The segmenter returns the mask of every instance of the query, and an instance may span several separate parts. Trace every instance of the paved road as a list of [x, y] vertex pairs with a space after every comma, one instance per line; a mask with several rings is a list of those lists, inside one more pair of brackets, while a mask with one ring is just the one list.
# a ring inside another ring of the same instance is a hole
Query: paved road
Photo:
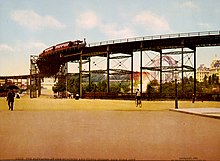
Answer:
[[220, 120], [170, 111], [108, 111], [92, 110], [90, 111], [15, 111], [11, 112], [7, 111], [0, 111], [0, 159], [43, 158], [88, 159], [153, 159], [157, 160], [166, 159], [183, 159], [220, 160]]

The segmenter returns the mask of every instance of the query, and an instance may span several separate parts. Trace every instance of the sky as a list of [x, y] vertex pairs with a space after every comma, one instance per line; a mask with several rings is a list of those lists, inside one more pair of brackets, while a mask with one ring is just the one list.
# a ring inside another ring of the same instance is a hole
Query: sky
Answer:
[[[86, 38], [87, 43], [91, 43], [116, 39], [167, 34], [207, 31], [220, 31], [220, 0], [79, 0], [0, 0], [0, 76], [9, 75], [18, 75], [29, 74], [30, 64], [30, 55], [38, 55], [46, 48], [66, 41]], [[207, 48], [197, 48], [197, 65], [204, 64], [209, 67], [213, 58], [216, 57], [220, 58], [220, 47], [209, 47]]]

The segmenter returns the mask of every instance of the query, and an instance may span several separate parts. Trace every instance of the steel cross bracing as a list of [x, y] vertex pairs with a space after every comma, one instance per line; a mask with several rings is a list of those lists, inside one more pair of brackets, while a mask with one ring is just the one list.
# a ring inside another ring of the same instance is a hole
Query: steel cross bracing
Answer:
[[[83, 55], [82, 56], [82, 65], [82, 72], [81, 70], [82, 76], [82, 84], [85, 84], [87, 81], [89, 84], [89, 88], [91, 87], [92, 79], [93, 76], [96, 76], [96, 79], [99, 74], [99, 82], [106, 80], [107, 84], [108, 90], [110, 90], [110, 84], [115, 81], [119, 81], [117, 79], [121, 76], [126, 75], [130, 75], [126, 77], [130, 79], [126, 80], [126, 81], [130, 81], [131, 70], [127, 69], [126, 65], [124, 64], [128, 59], [132, 57], [133, 54], [123, 53], [115, 53], [113, 54], [108, 54], [107, 58], [103, 57], [103, 55], [101, 55], [93, 57], [93, 60], [90, 59], [92, 58], [88, 58], [88, 60], [84, 60]], [[87, 69], [87, 70], [85, 69], [86, 67]], [[91, 91], [90, 88], [89, 91]]]
[[[162, 94], [162, 84], [166, 82], [174, 81], [176, 76], [180, 80], [178, 81], [183, 82], [184, 76], [185, 78], [188, 74], [186, 73], [195, 73], [196, 69], [196, 66], [194, 66], [195, 60], [195, 51], [192, 50], [187, 48], [181, 48], [179, 49], [175, 49], [171, 51], [162, 51], [162, 50], [157, 53], [158, 52], [143, 52], [147, 55], [148, 63], [144, 66], [141, 68], [149, 72], [148, 80], [151, 81], [155, 79], [160, 81], [160, 91]], [[182, 83], [182, 93], [184, 93], [184, 83]], [[196, 86], [193, 87], [196, 89]]]

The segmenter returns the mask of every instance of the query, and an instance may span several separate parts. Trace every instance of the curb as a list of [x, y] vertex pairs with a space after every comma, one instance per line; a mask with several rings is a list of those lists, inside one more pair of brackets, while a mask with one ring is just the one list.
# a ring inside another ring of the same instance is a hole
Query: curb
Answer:
[[178, 112], [188, 114], [199, 116], [212, 118], [216, 119], [220, 119], [220, 116], [208, 115], [200, 113], [195, 113], [181, 110], [173, 109], [169, 109], [169, 111]]

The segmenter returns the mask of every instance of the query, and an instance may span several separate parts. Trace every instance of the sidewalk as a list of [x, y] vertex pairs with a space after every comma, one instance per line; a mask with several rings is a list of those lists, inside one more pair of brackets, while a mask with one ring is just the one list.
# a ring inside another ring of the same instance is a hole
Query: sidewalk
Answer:
[[181, 108], [183, 109], [179, 108], [181, 109], [170, 109], [170, 111], [173, 111], [185, 113], [197, 115], [208, 117], [219, 119], [220, 119], [220, 108]]

